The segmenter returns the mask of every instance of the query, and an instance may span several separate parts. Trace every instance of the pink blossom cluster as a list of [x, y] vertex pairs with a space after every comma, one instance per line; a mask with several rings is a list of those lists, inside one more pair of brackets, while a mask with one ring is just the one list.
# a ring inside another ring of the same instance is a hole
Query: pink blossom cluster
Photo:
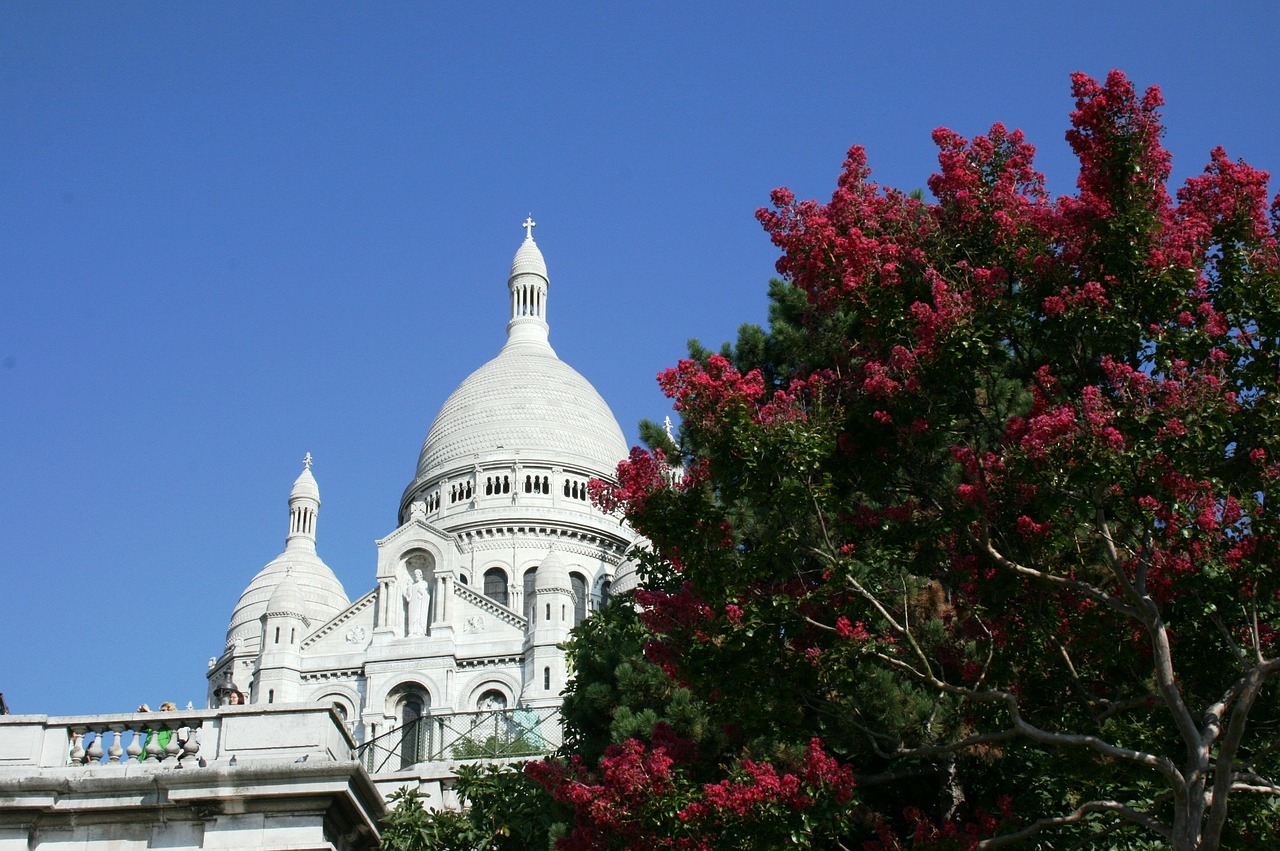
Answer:
[[757, 827], [774, 833], [789, 816], [819, 807], [843, 807], [852, 802], [855, 786], [852, 770], [827, 753], [820, 739], [812, 738], [798, 763], [782, 769], [770, 762], [741, 758], [731, 778], [699, 785], [686, 780], [685, 770], [694, 752], [690, 744], [659, 723], [651, 746], [634, 738], [610, 747], [595, 771], [575, 758], [567, 762], [551, 759], [528, 764], [524, 771], [558, 801], [573, 808], [574, 819], [569, 834], [556, 842], [560, 851], [595, 851], [614, 848], [708, 849], [724, 847], [720, 838]]

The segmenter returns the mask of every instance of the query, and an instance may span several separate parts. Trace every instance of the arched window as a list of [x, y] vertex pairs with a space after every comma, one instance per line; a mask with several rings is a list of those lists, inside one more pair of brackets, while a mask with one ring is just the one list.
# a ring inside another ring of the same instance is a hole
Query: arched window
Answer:
[[611, 580], [606, 578], [601, 581], [599, 585], [599, 596], [597, 609], [602, 609], [607, 606], [610, 599], [611, 585]]
[[401, 736], [400, 743], [401, 769], [407, 769], [422, 761], [425, 756], [425, 735], [427, 725], [423, 718], [426, 703], [419, 694], [409, 694], [402, 701], [400, 705]]
[[527, 475], [526, 476], [524, 487], [524, 493], [532, 493], [532, 477]]
[[506, 695], [502, 692], [496, 689], [488, 689], [481, 694], [477, 702], [477, 709], [483, 711], [491, 711], [502, 710], [506, 708], [508, 704]]
[[507, 577], [505, 571], [497, 567], [492, 567], [484, 573], [484, 595], [504, 605], [508, 605], [508, 596]]
[[534, 602], [536, 579], [536, 567], [525, 570], [523, 577], [523, 582], [524, 614], [527, 619], [532, 619], [535, 613]]
[[544, 667], [544, 690], [549, 690], [551, 687], [550, 667]]
[[587, 612], [587, 593], [588, 585], [585, 577], [576, 572], [570, 573], [571, 587], [574, 597], [574, 614], [573, 625], [578, 625], [585, 619]]

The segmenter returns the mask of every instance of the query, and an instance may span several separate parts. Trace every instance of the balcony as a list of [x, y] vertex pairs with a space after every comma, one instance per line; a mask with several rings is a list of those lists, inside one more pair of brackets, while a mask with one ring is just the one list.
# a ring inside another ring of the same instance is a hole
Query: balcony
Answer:
[[53, 717], [34, 715], [0, 717], [0, 800], [0, 848], [76, 847], [90, 851], [135, 847], [280, 849], [304, 847], [340, 851], [365, 851], [378, 845], [377, 821], [385, 808], [380, 794], [355, 756], [355, 746], [340, 717], [330, 708], [307, 705], [276, 705], [187, 711]]

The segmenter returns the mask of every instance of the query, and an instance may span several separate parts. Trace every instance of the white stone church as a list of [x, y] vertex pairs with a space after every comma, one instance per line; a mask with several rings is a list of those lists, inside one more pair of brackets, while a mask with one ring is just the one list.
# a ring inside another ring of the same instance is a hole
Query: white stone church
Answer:
[[[319, 554], [316, 529], [321, 495], [308, 458], [290, 494], [285, 550], [252, 578], [231, 615], [225, 648], [208, 669], [210, 707], [219, 706], [233, 690], [253, 704], [316, 702], [335, 706], [362, 744], [427, 716], [521, 707], [534, 710], [556, 707], [567, 676], [562, 646], [571, 628], [630, 581], [627, 557], [637, 538], [627, 527], [593, 507], [586, 492], [589, 479], [611, 478], [629, 448], [610, 408], [588, 381], [558, 357], [548, 341], [548, 272], [529, 222], [509, 275], [510, 311], [505, 346], [451, 393], [429, 429], [412, 479], [399, 499], [396, 527], [379, 541], [372, 589], [352, 600]], [[401, 754], [406, 764], [418, 754]]]
[[633, 587], [636, 534], [616, 518], [599, 512], [587, 498], [590, 479], [610, 479], [629, 449], [611, 409], [586, 379], [558, 358], [548, 340], [548, 273], [528, 220], [508, 278], [510, 309], [506, 342], [496, 356], [470, 374], [445, 401], [423, 442], [414, 476], [399, 498], [395, 525], [378, 543], [372, 588], [353, 600], [321, 557], [317, 527], [321, 499], [309, 454], [289, 495], [285, 550], [252, 577], [231, 614], [225, 646], [208, 664], [208, 709], [62, 718], [15, 716], [0, 717], [0, 797], [11, 802], [0, 814], [0, 851], [12, 848], [369, 848], [376, 840], [383, 795], [405, 784], [423, 787], [435, 806], [449, 806], [452, 772], [462, 761], [528, 759], [560, 745], [558, 709], [567, 674], [563, 645], [571, 629], [614, 594]]

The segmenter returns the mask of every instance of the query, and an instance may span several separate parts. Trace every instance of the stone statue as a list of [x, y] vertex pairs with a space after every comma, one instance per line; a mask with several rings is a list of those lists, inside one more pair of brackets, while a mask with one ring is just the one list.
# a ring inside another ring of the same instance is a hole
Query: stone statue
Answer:
[[427, 634], [430, 603], [430, 591], [428, 582], [424, 579], [421, 569], [414, 569], [414, 578], [404, 593], [404, 599], [407, 604], [407, 636], [421, 636]]

